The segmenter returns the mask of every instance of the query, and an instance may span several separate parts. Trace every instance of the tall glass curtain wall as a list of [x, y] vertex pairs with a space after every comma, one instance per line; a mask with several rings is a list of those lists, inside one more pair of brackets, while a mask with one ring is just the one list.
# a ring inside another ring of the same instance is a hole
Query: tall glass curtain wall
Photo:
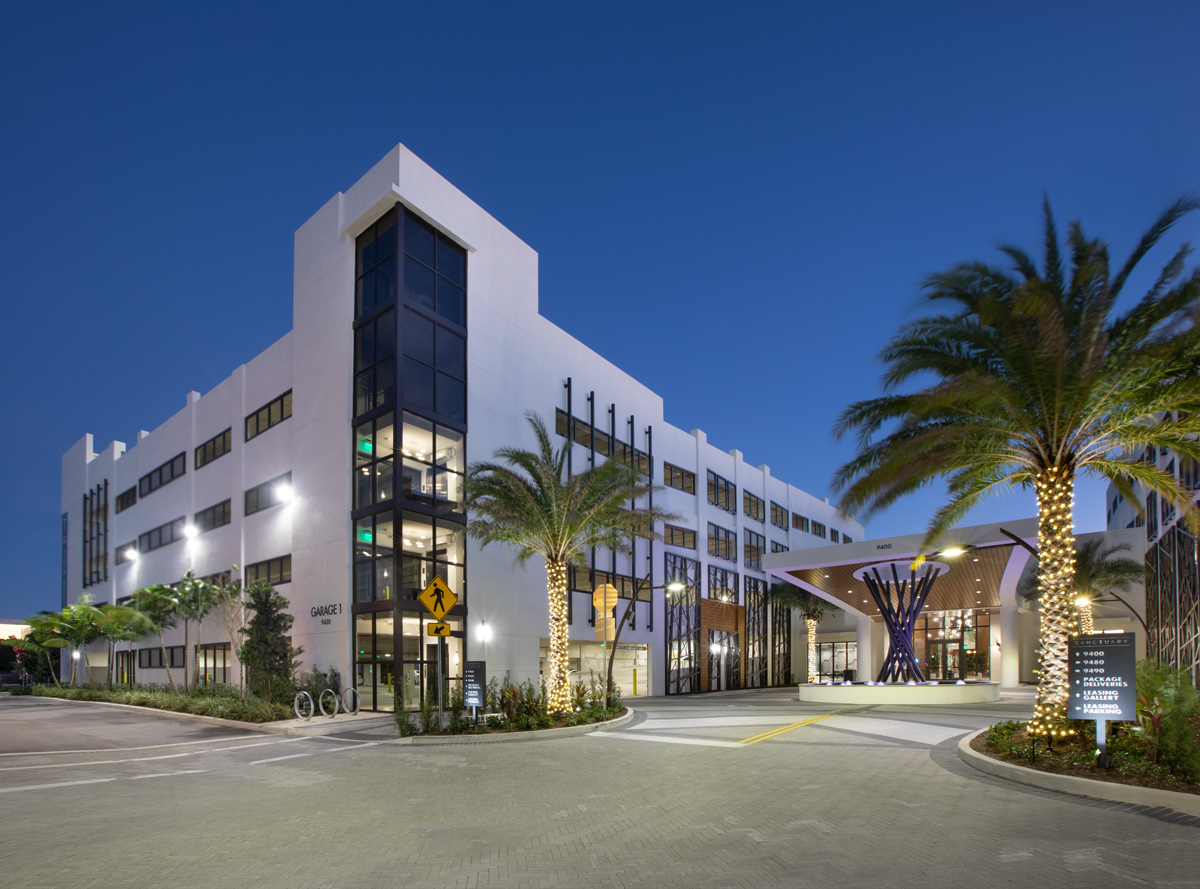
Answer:
[[[460, 600], [452, 624], [454, 658], [444, 657], [443, 674], [458, 674], [467, 596], [465, 581], [465, 509], [461, 494], [466, 462], [466, 254], [463, 248], [399, 205], [370, 226], [356, 239], [352, 447], [352, 539], [355, 681], [365, 709], [392, 709], [398, 676], [437, 675], [437, 648], [414, 638], [398, 648], [395, 642], [397, 622], [402, 620], [405, 634], [424, 630], [426, 613], [415, 597], [436, 576], [441, 576]], [[417, 708], [426, 693], [436, 694], [436, 683], [420, 681], [403, 685], [406, 707]]]

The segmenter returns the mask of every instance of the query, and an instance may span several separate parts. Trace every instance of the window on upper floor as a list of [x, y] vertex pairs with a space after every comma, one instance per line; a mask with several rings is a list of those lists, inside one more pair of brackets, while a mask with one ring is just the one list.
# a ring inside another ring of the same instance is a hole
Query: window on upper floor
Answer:
[[821, 538], [826, 538], [826, 526], [822, 523], [813, 520], [810, 524], [810, 533]]
[[829, 538], [832, 543], [840, 543], [840, 535], [837, 529], [829, 529]]
[[259, 409], [245, 417], [245, 441], [249, 441], [292, 416], [292, 391], [289, 390]]
[[227, 429], [195, 448], [194, 457], [194, 468], [198, 469], [209, 463], [230, 452], [232, 439], [231, 428]]
[[842, 535], [842, 544], [849, 544], [854, 542], [852, 538], [844, 533]]
[[246, 586], [257, 581], [265, 581], [275, 586], [291, 582], [292, 576], [292, 556], [288, 555], [253, 563], [246, 566], [243, 572], [243, 581]]
[[788, 526], [788, 509], [773, 501], [770, 504], [770, 513], [771, 523], [775, 526], [786, 530]]
[[452, 421], [462, 423], [466, 422], [466, 338], [412, 309], [405, 309], [403, 316], [404, 369], [403, 398], [407, 405], [437, 413]]
[[730, 561], [737, 561], [737, 541], [735, 532], [721, 527], [710, 522], [708, 526], [708, 553], [718, 558]]
[[809, 520], [808, 518], [797, 513], [792, 513], [792, 528], [802, 531], [807, 532], [809, 531]]
[[409, 211], [404, 215], [403, 242], [402, 294], [405, 300], [437, 314], [460, 327], [466, 328], [466, 251]]
[[665, 523], [663, 533], [664, 544], [668, 545], [691, 549], [696, 549], [696, 532], [692, 530], [668, 524]]
[[134, 486], [119, 494], [116, 499], [115, 512], [120, 513], [136, 504], [137, 500], [137, 487]]
[[740, 599], [739, 590], [739, 581], [737, 572], [716, 566], [710, 565], [708, 571], [708, 599], [737, 605]]
[[244, 494], [244, 516], [248, 516], [288, 501], [292, 498], [291, 481], [291, 471], [246, 490]]
[[194, 515], [193, 523], [200, 534], [231, 523], [231, 499], [227, 499], [199, 512]]
[[772, 540], [771, 543], [771, 552], [773, 553], [784, 552], [788, 550], [787, 546], [785, 544]]
[[186, 453], [181, 453], [140, 478], [138, 486], [138, 496], [143, 498], [151, 493], [185, 474], [186, 470]]
[[697, 492], [695, 486], [696, 480], [695, 473], [676, 466], [664, 461], [664, 485], [693, 495]]
[[762, 570], [762, 559], [765, 548], [765, 540], [764, 536], [748, 529], [744, 529], [744, 566], [757, 570]]
[[184, 529], [186, 522], [185, 517], [180, 517], [172, 521], [139, 535], [137, 546], [137, 552], [141, 555], [184, 539]]
[[707, 476], [708, 502], [730, 513], [735, 513], [736, 507], [736, 485], [708, 469]]
[[747, 491], [743, 491], [743, 513], [748, 516], [760, 522], [765, 522], [766, 518], [765, 509], [765, 501], [761, 498]]

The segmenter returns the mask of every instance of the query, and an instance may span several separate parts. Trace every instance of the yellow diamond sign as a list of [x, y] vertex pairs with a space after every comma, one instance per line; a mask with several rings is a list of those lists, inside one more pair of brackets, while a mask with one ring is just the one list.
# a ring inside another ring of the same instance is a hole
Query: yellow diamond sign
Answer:
[[435, 577], [418, 596], [419, 601], [423, 604], [439, 623], [448, 612], [457, 604], [458, 599], [439, 575]]

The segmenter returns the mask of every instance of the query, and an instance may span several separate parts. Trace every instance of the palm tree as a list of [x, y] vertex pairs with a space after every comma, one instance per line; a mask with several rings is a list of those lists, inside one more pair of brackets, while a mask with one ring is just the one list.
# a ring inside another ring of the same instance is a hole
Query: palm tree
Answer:
[[127, 606], [105, 603], [98, 606], [101, 613], [97, 626], [100, 637], [105, 638], [108, 649], [108, 669], [107, 686], [110, 690], [114, 683], [115, 660], [114, 655], [116, 643], [124, 641], [131, 642], [155, 631], [151, 621], [135, 609]]
[[[201, 643], [201, 632], [204, 618], [209, 615], [218, 603], [218, 588], [203, 580], [196, 578], [192, 572], [188, 571], [176, 589], [176, 613], [184, 622], [185, 677], [184, 682], [185, 692], [189, 686], [187, 664], [191, 649], [189, 636], [190, 622], [194, 620], [197, 624], [197, 648]], [[191, 687], [198, 687], [200, 675], [200, 661], [197, 653], [194, 662], [194, 670], [192, 674]]]
[[526, 414], [537, 440], [537, 451], [506, 447], [495, 452], [495, 461], [471, 465], [465, 483], [466, 504], [473, 515], [467, 532], [484, 546], [494, 542], [508, 545], [521, 563], [536, 555], [544, 558], [546, 564], [550, 636], [548, 706], [553, 713], [570, 710], [570, 692], [568, 680], [567, 567], [594, 546], [623, 551], [631, 539], [661, 539], [653, 524], [673, 517], [659, 508], [627, 506], [655, 490], [638, 470], [615, 459], [608, 459], [576, 475], [566, 476], [565, 469], [570, 442], [555, 450], [543, 421], [535, 413]]
[[173, 693], [177, 691], [170, 668], [165, 648], [164, 631], [176, 625], [179, 608], [178, 592], [167, 584], [157, 584], [135, 591], [131, 598], [137, 610], [149, 620], [152, 630], [159, 637], [162, 663], [167, 672], [168, 683]]
[[[1070, 270], [1065, 272], [1049, 202], [1044, 203], [1044, 257], [1041, 269], [1019, 247], [1002, 247], [1016, 273], [976, 262], [962, 263], [924, 280], [924, 301], [945, 311], [906, 324], [883, 351], [885, 395], [849, 405], [834, 427], [838, 437], [856, 432], [859, 453], [834, 474], [843, 510], [867, 516], [941, 477], [948, 482], [948, 501], [935, 514], [927, 530], [927, 546], [989, 494], [1016, 485], [1035, 489], [1039, 522], [1039, 587], [1044, 591], [1040, 629], [1043, 660], [1033, 732], [1055, 733], [1064, 717], [1068, 690], [1066, 646], [1070, 629], [1074, 555], [1071, 511], [1075, 478], [1081, 473], [1110, 478], [1120, 492], [1134, 502], [1134, 482], [1192, 511], [1191, 500], [1172, 477], [1152, 463], [1132, 459], [1141, 445], [1172, 448], [1193, 458], [1200, 456], [1200, 332], [1194, 322], [1200, 309], [1200, 268], [1183, 275], [1189, 247], [1178, 250], [1139, 300], [1120, 314], [1115, 305], [1136, 265], [1175, 223], [1200, 205], [1194, 196], [1173, 203], [1148, 230], [1124, 264], [1113, 273], [1104, 242], [1086, 238], [1078, 221], [1069, 226]], [[893, 390], [917, 376], [925, 387], [902, 395]]]
[[25, 623], [31, 628], [26, 637], [44, 652], [51, 676], [56, 686], [61, 687], [57, 671], [50, 655], [50, 650], [69, 647], [70, 643], [59, 633], [60, 617], [59, 612], [43, 611], [38, 614], [27, 617]]
[[86, 646], [100, 637], [99, 623], [102, 615], [98, 608], [90, 604], [90, 597], [84, 594], [75, 605], [68, 605], [58, 612], [44, 611], [26, 620], [38, 635], [37, 641], [45, 647], [68, 648], [73, 649], [72, 665], [68, 686], [75, 685], [79, 674], [78, 665], [81, 657], [89, 685], [91, 680], [87, 657]]
[[770, 593], [771, 600], [780, 605], [798, 611], [804, 618], [807, 630], [808, 654], [807, 676], [810, 683], [817, 681], [818, 671], [817, 666], [816, 629], [817, 625], [825, 613], [838, 609], [835, 605], [804, 589], [787, 582], [779, 582], [772, 586]]

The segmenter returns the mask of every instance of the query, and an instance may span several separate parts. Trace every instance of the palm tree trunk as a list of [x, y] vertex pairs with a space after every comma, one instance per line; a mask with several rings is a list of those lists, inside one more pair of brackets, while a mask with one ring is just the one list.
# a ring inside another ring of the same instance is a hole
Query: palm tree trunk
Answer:
[[816, 644], [815, 637], [817, 624], [817, 620], [810, 617], [806, 616], [805, 621], [807, 629], [808, 651], [808, 682], [811, 683], [817, 682], [819, 677], [817, 669]]
[[162, 632], [159, 633], [160, 643], [160, 648], [162, 656], [162, 662], [167, 674], [169, 685], [173, 693], [177, 693], [177, 689], [173, 680], [169, 665], [169, 660], [165, 651], [165, 642]]
[[1036, 713], [1030, 725], [1030, 733], [1053, 736], [1069, 732], [1065, 724], [1069, 686], [1067, 645], [1073, 622], [1071, 603], [1075, 562], [1072, 512], [1074, 473], [1070, 468], [1051, 467], [1038, 474], [1035, 483], [1038, 510], [1039, 544], [1038, 584], [1042, 592], [1040, 599], [1040, 631], [1041, 659]]
[[[50, 656], [48, 648], [44, 648], [52, 679], [56, 687], [62, 687]], [[60, 669], [61, 667], [61, 655], [60, 657]]]
[[549, 659], [548, 710], [553, 713], [570, 712], [570, 691], [568, 677], [569, 658], [568, 649], [569, 630], [567, 620], [566, 598], [567, 594], [567, 566], [565, 562], [547, 560], [549, 622]]
[[113, 679], [115, 667], [114, 658], [115, 647], [114, 643], [111, 639], [107, 641], [107, 680], [106, 685], [107, 689], [111, 691], [113, 687]]
[[184, 660], [183, 677], [184, 691], [186, 694], [189, 690], [188, 660], [189, 652], [189, 622], [186, 618], [184, 621], [185, 636], [184, 643]]
[[198, 688], [200, 684], [201, 669], [200, 658], [202, 651], [202, 619], [198, 619], [197, 632], [197, 642], [195, 656], [195, 665], [192, 684], [193, 688]]

